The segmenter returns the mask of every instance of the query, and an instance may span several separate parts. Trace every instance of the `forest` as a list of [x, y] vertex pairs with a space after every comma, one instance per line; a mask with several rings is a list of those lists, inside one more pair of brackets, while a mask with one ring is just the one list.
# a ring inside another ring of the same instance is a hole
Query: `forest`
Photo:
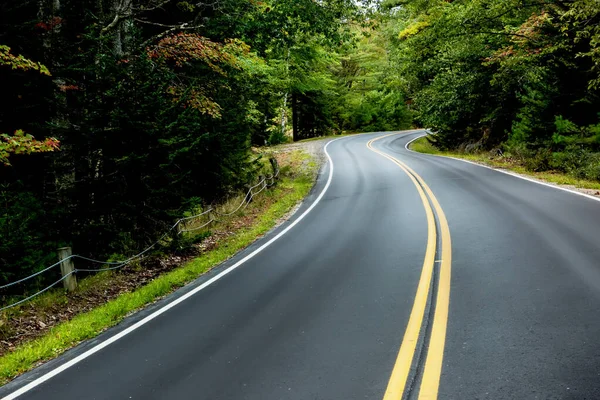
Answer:
[[467, 151], [492, 151], [521, 159], [531, 170], [558, 170], [591, 180], [600, 180], [600, 24], [600, 4], [597, 0], [545, 1], [490, 0], [215, 0], [208, 3], [168, 0], [4, 0], [0, 6], [0, 74], [2, 82], [0, 120], [0, 285], [31, 274], [56, 261], [56, 248], [69, 245], [82, 255], [105, 259], [124, 258], [154, 241], [186, 212], [204, 208], [248, 187], [266, 165], [252, 148], [341, 133], [401, 130], [414, 126], [431, 129], [431, 143], [440, 148]]

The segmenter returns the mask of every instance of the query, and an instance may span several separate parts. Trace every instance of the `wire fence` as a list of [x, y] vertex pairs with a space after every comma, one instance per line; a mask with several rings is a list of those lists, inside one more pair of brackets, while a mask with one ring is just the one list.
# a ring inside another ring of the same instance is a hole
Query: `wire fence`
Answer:
[[[242, 201], [232, 212], [219, 212], [216, 207], [212, 207], [201, 213], [186, 217], [181, 218], [167, 231], [156, 241], [139, 253], [124, 260], [116, 261], [104, 261], [78, 255], [71, 255], [33, 274], [15, 281], [0, 286], [0, 290], [8, 288], [28, 281], [54, 269], [69, 260], [79, 259], [94, 264], [99, 264], [103, 268], [92, 269], [76, 268], [72, 271], [62, 276], [61, 278], [50, 285], [25, 298], [0, 308], [0, 312], [15, 307], [28, 301], [47, 291], [62, 282], [70, 276], [79, 272], [85, 272], [90, 273], [116, 270], [124, 267], [141, 258], [153, 249], [176, 230], [176, 235], [197, 231], [205, 228], [215, 222], [220, 221], [219, 217], [227, 217], [232, 216], [249, 205], [255, 197], [266, 189], [275, 185], [281, 171], [276, 164], [273, 164], [274, 172], [272, 175], [261, 177], [259, 183], [249, 188]], [[209, 220], [199, 226], [191, 226], [200, 219], [205, 216], [209, 216]]]

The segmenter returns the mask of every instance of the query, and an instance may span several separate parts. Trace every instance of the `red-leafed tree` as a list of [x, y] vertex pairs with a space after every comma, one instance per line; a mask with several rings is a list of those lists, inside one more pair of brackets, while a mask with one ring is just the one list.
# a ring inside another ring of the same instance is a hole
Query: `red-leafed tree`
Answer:
[[162, 39], [157, 44], [148, 48], [147, 53], [150, 59], [155, 60], [164, 67], [172, 69], [175, 75], [167, 91], [174, 101], [182, 104], [184, 108], [190, 107], [214, 118], [221, 118], [221, 107], [211, 96], [210, 92], [215, 90], [216, 79], [212, 80], [211, 84], [204, 84], [195, 77], [198, 65], [207, 67], [214, 74], [221, 78], [227, 78], [227, 69], [234, 69], [239, 70], [243, 68], [241, 57], [255, 60], [250, 54], [250, 47], [238, 40], [228, 40], [224, 43], [219, 43], [197, 34], [191, 33], [179, 33]]

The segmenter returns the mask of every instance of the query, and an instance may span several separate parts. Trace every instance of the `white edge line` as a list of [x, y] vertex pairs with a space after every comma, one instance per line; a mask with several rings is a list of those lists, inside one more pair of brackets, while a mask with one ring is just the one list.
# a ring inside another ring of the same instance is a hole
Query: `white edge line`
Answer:
[[330, 141], [325, 145], [324, 150], [330, 166], [329, 175], [326, 185], [317, 198], [303, 214], [302, 214], [289, 225], [274, 237], [254, 251], [233, 265], [186, 294], [180, 297], [144, 318], [133, 325], [81, 354], [73, 359], [65, 363], [6, 396], [1, 400], [13, 400], [38, 386], [108, 346], [151, 321], [172, 308], [196, 294], [233, 271], [258, 254], [281, 237], [288, 232], [308, 215], [322, 199], [327, 191], [332, 181], [334, 166], [331, 156], [327, 151], [327, 148], [331, 143], [344, 138], [338, 138]]
[[511, 172], [491, 167], [467, 160], [454, 157], [433, 154], [429, 154], [421, 153], [411, 150], [408, 146], [413, 142], [423, 137], [428, 136], [429, 132], [425, 134], [417, 137], [406, 143], [405, 149], [413, 153], [429, 156], [437, 157], [456, 160], [491, 170], [497, 172], [505, 174], [510, 176], [541, 185], [556, 189], [580, 196], [582, 196], [595, 201], [600, 201], [599, 197], [594, 196], [574, 190], [566, 188], [553, 184], [544, 182], [530, 178], [522, 176], [518, 174]]

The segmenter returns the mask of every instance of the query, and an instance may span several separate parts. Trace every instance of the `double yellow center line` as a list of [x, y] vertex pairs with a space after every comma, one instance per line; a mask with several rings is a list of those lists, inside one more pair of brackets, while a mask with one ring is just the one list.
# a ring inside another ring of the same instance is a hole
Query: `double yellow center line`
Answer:
[[373, 147], [373, 143], [396, 134], [389, 134], [369, 141], [367, 145], [369, 149], [393, 162], [407, 174], [415, 186], [423, 203], [427, 217], [428, 231], [427, 246], [422, 271], [409, 320], [394, 368], [384, 396], [384, 400], [400, 400], [404, 396], [419, 337], [424, 328], [423, 323], [434, 270], [437, 241], [436, 215], [440, 231], [441, 244], [437, 290], [431, 333], [427, 341], [426, 358], [418, 394], [418, 399], [437, 399], [442, 367], [449, 308], [451, 269], [451, 239], [447, 219], [438, 201], [429, 187], [419, 175], [404, 163], [396, 158]]

